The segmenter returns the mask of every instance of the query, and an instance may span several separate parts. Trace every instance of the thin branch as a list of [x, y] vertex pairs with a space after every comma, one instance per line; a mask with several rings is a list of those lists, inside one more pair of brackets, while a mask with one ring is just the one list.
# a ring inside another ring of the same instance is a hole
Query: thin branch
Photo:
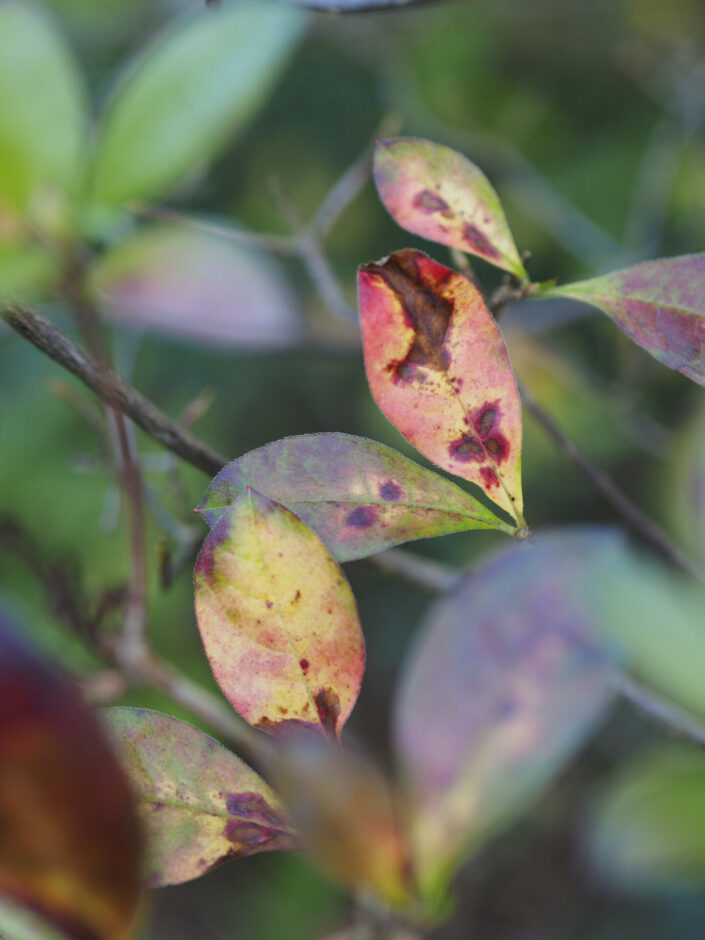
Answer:
[[664, 531], [646, 515], [617, 487], [609, 476], [590, 462], [564, 433], [548, 413], [526, 389], [522, 387], [520, 391], [523, 404], [566, 456], [574, 463], [591, 484], [616, 511], [637, 531], [672, 562], [700, 581], [705, 581], [705, 575], [691, 559], [675, 545]]
[[355, 0], [354, 4], [349, 0], [291, 0], [294, 4], [321, 12], [348, 15], [382, 12], [399, 11], [409, 7], [417, 7], [439, 2], [439, 0]]
[[431, 559], [427, 559], [402, 549], [392, 548], [370, 558], [371, 561], [384, 572], [397, 576], [429, 591], [441, 593], [450, 589], [456, 585], [462, 575], [460, 571], [451, 568], [440, 562]]
[[[213, 477], [229, 460], [180, 427], [114, 372], [109, 370], [113, 388], [113, 404], [129, 417], [148, 434], [164, 446], [209, 475]], [[78, 378], [96, 394], [105, 401], [105, 390], [98, 366], [76, 343], [29, 307], [13, 303], [0, 305], [0, 318], [38, 349]]]
[[700, 721], [677, 706], [657, 695], [622, 672], [614, 677], [613, 684], [616, 691], [639, 710], [659, 724], [663, 725], [705, 747], [705, 727]]
[[369, 178], [372, 167], [372, 147], [368, 145], [357, 159], [343, 174], [327, 193], [315, 214], [310, 226], [311, 233], [319, 240], [325, 239], [344, 210], [357, 196]]

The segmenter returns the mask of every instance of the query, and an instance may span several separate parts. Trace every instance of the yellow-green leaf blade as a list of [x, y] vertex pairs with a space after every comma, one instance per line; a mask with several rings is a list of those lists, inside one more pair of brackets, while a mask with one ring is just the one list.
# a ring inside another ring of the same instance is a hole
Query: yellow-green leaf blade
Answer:
[[200, 553], [194, 575], [198, 625], [215, 678], [234, 707], [247, 721], [263, 730], [282, 735], [301, 729], [313, 729], [325, 734], [338, 735], [349, 716], [358, 695], [364, 667], [364, 645], [354, 598], [344, 575], [316, 534], [288, 509], [248, 488], [214, 526]]
[[395, 138], [377, 142], [374, 160], [374, 177], [381, 200], [396, 222], [408, 231], [428, 239], [477, 256], [513, 274], [522, 282], [528, 279], [504, 215], [498, 196], [481, 170], [461, 154], [448, 147], [417, 138]]
[[442, 468], [480, 486], [490, 498], [523, 525], [523, 501], [521, 487], [521, 405], [503, 337], [477, 289], [467, 279], [416, 250], [402, 250], [379, 263], [363, 265], [359, 273], [359, 298], [365, 365], [371, 393], [384, 414], [419, 451]]
[[268, 785], [240, 759], [207, 735], [185, 722], [152, 710], [119, 707], [104, 710], [104, 718], [136, 796], [147, 839], [146, 884], [151, 887], [182, 883], [200, 876], [226, 860], [258, 853], [296, 848], [296, 838], [277, 797]]

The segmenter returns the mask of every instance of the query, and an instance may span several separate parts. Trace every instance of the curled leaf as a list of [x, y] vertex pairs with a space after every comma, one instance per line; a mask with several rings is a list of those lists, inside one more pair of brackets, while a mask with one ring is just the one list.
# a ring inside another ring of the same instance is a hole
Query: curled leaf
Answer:
[[395, 716], [396, 745], [409, 790], [415, 822], [415, 850], [424, 889], [432, 898], [443, 890], [449, 873], [462, 856], [507, 818], [516, 814], [566, 761], [594, 725], [610, 696], [611, 653], [598, 636], [599, 619], [592, 602], [602, 574], [607, 571], [621, 548], [614, 535], [590, 530], [552, 534], [512, 548], [475, 572], [432, 611], [401, 684]]
[[140, 837], [127, 782], [94, 716], [83, 706], [78, 692], [49, 665], [20, 641], [0, 614], [0, 847], [0, 894], [37, 914], [57, 931], [75, 939], [115, 940], [125, 937], [136, 913], [139, 888]]
[[466, 530], [495, 528], [510, 531], [492, 512], [459, 488], [438, 475], [421, 467], [392, 449], [376, 442], [342, 433], [325, 433], [285, 438], [250, 452], [230, 463], [214, 479], [197, 510], [211, 527], [249, 485], [288, 508], [317, 533], [338, 561], [363, 557], [408, 540]]
[[359, 274], [359, 299], [365, 364], [371, 392], [384, 414], [419, 451], [443, 468], [480, 486], [489, 497], [523, 525], [523, 502], [521, 488], [521, 403], [501, 332], [486, 307], [478, 290], [464, 277], [417, 251], [409, 249], [394, 253], [381, 262], [361, 266]]
[[552, 288], [543, 296], [568, 297], [588, 303], [602, 310], [634, 341], [664, 365], [681, 373], [698, 384], [705, 385], [705, 252], [648, 262], [594, 279]]
[[200, 876], [224, 861], [263, 852], [296, 849], [296, 839], [277, 797], [262, 779], [241, 760], [213, 739], [187, 723], [152, 710], [119, 707], [104, 710], [104, 716], [137, 799], [147, 838], [146, 885], [150, 887], [181, 883]]
[[289, 510], [248, 487], [212, 529], [198, 558], [194, 576], [197, 621], [214, 676], [230, 702], [247, 721], [265, 731], [282, 736], [311, 728], [327, 735], [338, 736], [356, 701], [364, 668], [364, 645], [354, 598], [343, 573], [316, 534]]
[[511, 273], [522, 282], [528, 279], [504, 215], [498, 196], [481, 170], [460, 153], [448, 147], [417, 138], [395, 138], [376, 142], [374, 161], [374, 177], [381, 200], [396, 222], [406, 230], [425, 238], [477, 256]]

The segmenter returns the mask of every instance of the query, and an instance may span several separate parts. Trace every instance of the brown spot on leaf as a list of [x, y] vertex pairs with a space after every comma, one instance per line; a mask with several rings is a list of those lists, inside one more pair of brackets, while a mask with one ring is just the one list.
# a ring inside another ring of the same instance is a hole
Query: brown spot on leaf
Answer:
[[301, 590], [297, 589], [294, 596], [292, 603], [298, 603], [302, 596]]
[[473, 252], [484, 256], [488, 258], [498, 259], [502, 256], [482, 232], [477, 227], [465, 222], [463, 229], [463, 238]]
[[380, 490], [379, 490], [381, 498], [389, 502], [397, 502], [401, 499], [402, 493], [401, 487], [395, 482], [391, 480], [388, 480], [380, 486]]
[[340, 704], [339, 697], [330, 689], [322, 689], [315, 695], [315, 702], [320, 722], [324, 730], [332, 736], [336, 735], [338, 717], [340, 713]]
[[491, 430], [496, 416], [496, 410], [492, 407], [488, 407], [483, 410], [476, 422], [476, 428], [478, 432], [483, 438], [487, 436]]
[[458, 440], [451, 442], [449, 448], [450, 456], [460, 461], [465, 462], [476, 461], [481, 462], [486, 458], [481, 444], [478, 440], [463, 433]]
[[364, 266], [363, 270], [380, 276], [396, 296], [403, 310], [408, 324], [414, 331], [414, 339], [404, 360], [388, 364], [388, 369], [393, 371], [398, 380], [408, 382], [416, 376], [418, 365], [437, 371], [446, 371], [450, 363], [450, 356], [444, 344], [455, 303], [438, 292], [438, 285], [426, 283], [420, 273], [413, 250], [402, 250], [391, 255], [384, 264], [371, 264]]
[[269, 601], [267, 601], [266, 600], [265, 605], [267, 608], [268, 609], [272, 609], [273, 605], [273, 602]]
[[285, 740], [304, 735], [318, 734], [318, 726], [308, 721], [304, 721], [297, 719], [289, 719], [273, 720], [266, 716], [263, 717], [253, 725], [260, 730], [271, 735], [280, 740]]
[[490, 467], [482, 467], [480, 470], [480, 474], [485, 485], [489, 489], [499, 486], [499, 480], [494, 469]]
[[449, 219], [454, 218], [454, 214], [449, 205], [443, 198], [427, 189], [418, 192], [414, 197], [413, 204], [415, 208], [419, 208], [428, 213], [440, 212], [443, 217]]
[[238, 857], [250, 854], [256, 851], [289, 850], [295, 848], [295, 841], [289, 832], [284, 831], [284, 823], [280, 815], [272, 809], [261, 794], [253, 792], [227, 794], [226, 803], [228, 812], [233, 818], [228, 820], [222, 833], [233, 847], [224, 858]]
[[373, 524], [376, 518], [377, 512], [376, 508], [372, 506], [360, 506], [351, 512], [346, 519], [346, 525], [356, 528], [368, 528]]

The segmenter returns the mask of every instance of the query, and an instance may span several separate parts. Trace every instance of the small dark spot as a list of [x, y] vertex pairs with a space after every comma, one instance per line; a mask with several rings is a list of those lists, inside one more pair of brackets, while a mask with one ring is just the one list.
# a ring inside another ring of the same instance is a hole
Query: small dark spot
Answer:
[[294, 596], [292, 603], [296, 603], [300, 600], [302, 596], [301, 591], [297, 589]]
[[324, 730], [333, 736], [336, 735], [337, 723], [340, 712], [340, 704], [339, 697], [330, 689], [322, 689], [315, 695], [315, 702], [320, 722]]
[[346, 520], [346, 525], [356, 528], [369, 528], [374, 522], [378, 511], [372, 506], [359, 506], [349, 514]]
[[497, 259], [501, 257], [499, 253], [479, 229], [467, 222], [463, 228], [463, 238], [470, 248], [477, 253], [489, 258]]
[[450, 456], [463, 462], [477, 461], [482, 462], [485, 458], [484, 452], [481, 444], [478, 440], [463, 433], [459, 439], [450, 443], [449, 450]]
[[278, 706], [278, 711], [282, 716], [286, 716], [288, 713], [288, 709], [282, 706]]
[[496, 416], [496, 411], [492, 406], [483, 410], [476, 422], [476, 428], [478, 432], [483, 438], [487, 436], [491, 430]]
[[155, 802], [151, 804], [152, 809], [156, 812], [162, 810], [164, 807], [164, 803], [160, 802]]
[[397, 483], [391, 480], [388, 480], [380, 486], [380, 490], [379, 490], [381, 498], [389, 502], [398, 502], [402, 495], [402, 489]]
[[440, 196], [427, 189], [418, 192], [415, 196], [413, 202], [414, 207], [419, 208], [429, 213], [440, 212], [444, 217], [449, 219], [454, 217], [454, 214], [450, 208], [449, 204]]
[[310, 666], [310, 664], [308, 660], [304, 658], [303, 658], [299, 660], [300, 669], [301, 668], [303, 672], [307, 672]]
[[268, 609], [272, 609], [273, 605], [273, 602], [269, 601], [267, 601], [266, 600], [265, 605], [267, 608]]
[[491, 488], [499, 486], [499, 480], [495, 471], [495, 470], [489, 467], [483, 467], [479, 469], [481, 477], [487, 488]]
[[502, 455], [504, 448], [502, 443], [495, 438], [490, 438], [485, 442], [485, 446], [489, 454], [493, 457], [498, 457]]

